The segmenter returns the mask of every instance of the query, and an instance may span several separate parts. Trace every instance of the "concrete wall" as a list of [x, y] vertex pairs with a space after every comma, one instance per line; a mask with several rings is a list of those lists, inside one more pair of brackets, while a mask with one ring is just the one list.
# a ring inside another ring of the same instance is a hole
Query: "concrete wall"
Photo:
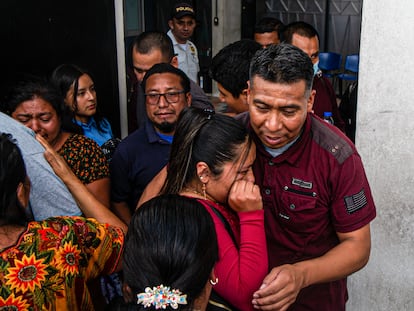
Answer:
[[[220, 49], [229, 44], [233, 42], [241, 39], [241, 1], [237, 0], [227, 0], [225, 1], [212, 1], [212, 19], [214, 19], [216, 11], [215, 4], [218, 3], [217, 10], [217, 16], [219, 21], [218, 25], [214, 25], [214, 20], [212, 22], [212, 50], [213, 56], [217, 54]], [[215, 81], [213, 81], [213, 87], [212, 94], [217, 96], [218, 94], [217, 86]]]
[[350, 298], [347, 309], [352, 311], [399, 310], [414, 311], [414, 125], [414, 4], [413, 0], [398, 0], [394, 1], [382, 0], [373, 1], [365, 0], [363, 4], [358, 103], [357, 130], [356, 144], [364, 163], [374, 196], [377, 208], [377, 217], [372, 224], [372, 250], [370, 262], [363, 270], [351, 276], [349, 284]]

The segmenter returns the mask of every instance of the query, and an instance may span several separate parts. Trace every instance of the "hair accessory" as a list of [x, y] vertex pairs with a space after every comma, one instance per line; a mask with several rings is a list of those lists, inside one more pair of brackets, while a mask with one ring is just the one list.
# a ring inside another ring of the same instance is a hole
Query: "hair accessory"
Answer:
[[207, 108], [203, 109], [203, 112], [207, 114], [207, 119], [210, 120], [211, 120], [212, 117], [215, 113], [215, 111], [211, 109]]
[[216, 277], [214, 281], [210, 279], [209, 281], [211, 285], [216, 286], [214, 285], [218, 284], [218, 278]]
[[187, 304], [186, 299], [187, 295], [183, 295], [179, 290], [175, 289], [170, 290], [171, 287], [160, 285], [151, 289], [150, 287], [146, 287], [144, 293], [137, 294], [138, 299], [137, 304], [142, 304], [145, 308], [153, 306], [157, 309], [165, 309], [169, 306], [174, 309], [177, 309], [179, 304]]

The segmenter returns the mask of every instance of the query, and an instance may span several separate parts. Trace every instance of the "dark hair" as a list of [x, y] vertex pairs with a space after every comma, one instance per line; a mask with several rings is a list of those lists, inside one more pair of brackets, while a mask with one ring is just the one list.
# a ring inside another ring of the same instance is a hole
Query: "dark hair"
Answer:
[[256, 51], [262, 48], [261, 45], [253, 40], [247, 39], [242, 39], [226, 46], [222, 49], [213, 57], [209, 71], [210, 77], [219, 83], [228, 91], [232, 94], [234, 98], [239, 98], [243, 90], [247, 88], [247, 82], [249, 78], [249, 69], [250, 61]]
[[[218, 249], [215, 228], [211, 217], [204, 207], [195, 199], [174, 195], [162, 195], [149, 200], [136, 210], [131, 220], [126, 238], [123, 259], [123, 269], [125, 282], [132, 290], [134, 297], [139, 293], [144, 292], [146, 287], [154, 287], [161, 285], [168, 286], [172, 289], [177, 289], [187, 296], [187, 305], [179, 305], [179, 309], [190, 309], [195, 299], [201, 296], [215, 263], [218, 259]], [[143, 305], [135, 310], [144, 310]], [[166, 310], [173, 310], [168, 306]], [[154, 306], [149, 310], [155, 310]]]
[[57, 116], [61, 121], [61, 128], [66, 131], [82, 134], [72, 121], [65, 118], [64, 110], [65, 108], [64, 102], [62, 97], [56, 89], [45, 79], [35, 76], [27, 75], [15, 84], [6, 96], [2, 109], [6, 114], [11, 115], [17, 108], [21, 104], [26, 101], [36, 98], [40, 98], [49, 103], [56, 112]]
[[[183, 110], [179, 116], [173, 142], [171, 147], [167, 177], [161, 193], [179, 193], [187, 183], [196, 177], [196, 164], [201, 161], [206, 163], [214, 175], [222, 174], [223, 166], [226, 162], [235, 162], [242, 156], [247, 156], [251, 146], [251, 141], [248, 135], [246, 128], [233, 118], [222, 114], [214, 114], [213, 111], [190, 107]], [[238, 154], [237, 148], [245, 142], [248, 138], [248, 146], [247, 151], [243, 154]]]
[[154, 74], [167, 73], [171, 73], [178, 76], [180, 79], [180, 83], [185, 93], [191, 92], [190, 91], [190, 81], [187, 75], [181, 70], [175, 67], [168, 63], [158, 63], [160, 64], [156, 64], [149, 69], [145, 75], [141, 85], [145, 93], [146, 82], [148, 78]]
[[21, 152], [12, 138], [11, 134], [0, 133], [0, 226], [5, 225], [17, 225], [22, 226], [26, 225], [28, 220], [26, 216], [25, 211], [18, 200], [16, 191], [20, 183], [24, 183], [26, 178], [26, 169]]
[[311, 90], [313, 79], [313, 65], [311, 60], [308, 55], [298, 48], [289, 44], [283, 43], [281, 44], [269, 46], [268, 48], [259, 50], [253, 58], [250, 67], [250, 86], [253, 87], [253, 79], [256, 75], [267, 81], [275, 83], [290, 84], [303, 80], [305, 81], [307, 90]]
[[[89, 76], [94, 82], [95, 80], [92, 74], [88, 71], [76, 65], [70, 64], [61, 64], [53, 71], [51, 75], [50, 80], [53, 85], [60, 93], [64, 99], [73, 84], [73, 98], [74, 104], [72, 107], [73, 111], [66, 104], [65, 106], [64, 113], [65, 117], [69, 115], [71, 119], [74, 118], [78, 109], [77, 100], [78, 91], [79, 83], [79, 78], [85, 74]], [[94, 118], [97, 124], [97, 128], [101, 133], [103, 130], [101, 127], [101, 122], [103, 118], [99, 111], [99, 106], [98, 104], [96, 114], [91, 118]], [[83, 129], [79, 125], [75, 124], [73, 125], [79, 127], [79, 130], [83, 132]]]
[[283, 29], [284, 25], [279, 19], [272, 17], [263, 17], [257, 22], [255, 26], [254, 33], [266, 33], [276, 31], [279, 35], [280, 38], [280, 33]]
[[174, 56], [174, 51], [173, 44], [170, 38], [166, 33], [158, 31], [147, 31], [142, 33], [135, 37], [131, 45], [131, 58], [132, 56], [132, 50], [134, 50], [141, 54], [148, 54], [154, 50], [160, 50], [165, 62], [170, 62]]
[[283, 38], [284, 42], [291, 44], [292, 43], [293, 35], [295, 34], [308, 38], [312, 38], [316, 36], [319, 41], [319, 35], [316, 29], [311, 25], [305, 22], [301, 21], [296, 21], [298, 22], [293, 22], [285, 26], [283, 32]]

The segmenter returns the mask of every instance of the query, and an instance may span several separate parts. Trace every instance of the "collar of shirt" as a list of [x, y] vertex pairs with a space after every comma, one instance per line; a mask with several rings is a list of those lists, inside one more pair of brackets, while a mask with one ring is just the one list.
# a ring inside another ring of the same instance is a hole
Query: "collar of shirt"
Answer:
[[266, 146], [264, 146], [265, 150], [274, 157], [276, 157], [282, 154], [292, 146], [297, 140], [300, 136], [300, 135], [297, 137], [292, 141], [284, 146], [281, 147], [276, 149], [273, 149]]
[[83, 130], [91, 130], [91, 128], [96, 128], [97, 126], [95, 119], [92, 117], [90, 117], [87, 123], [84, 123], [78, 120], [74, 119], [73, 118], [73, 122], [74, 122], [80, 126], [81, 126]]
[[155, 143], [170, 144], [167, 140], [163, 139], [156, 131], [154, 126], [148, 118], [145, 121], [145, 129], [146, 135], [148, 139], [149, 143]]

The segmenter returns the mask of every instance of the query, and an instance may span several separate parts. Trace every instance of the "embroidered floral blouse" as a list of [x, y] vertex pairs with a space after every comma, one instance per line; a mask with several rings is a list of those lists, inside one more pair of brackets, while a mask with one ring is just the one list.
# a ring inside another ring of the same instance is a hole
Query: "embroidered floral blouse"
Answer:
[[30, 222], [15, 245], [0, 251], [0, 309], [13, 310], [66, 310], [70, 311], [83, 310], [94, 310], [86, 282], [99, 275], [112, 273], [117, 266], [121, 255], [124, 235], [121, 229], [104, 224], [99, 224], [93, 219], [88, 219], [81, 217], [57, 217], [38, 222]]
[[84, 184], [88, 184], [94, 181], [102, 178], [109, 177], [109, 167], [107, 161], [103, 152], [96, 142], [80, 134], [72, 134], [65, 142], [58, 152], [65, 160], [74, 173]]

